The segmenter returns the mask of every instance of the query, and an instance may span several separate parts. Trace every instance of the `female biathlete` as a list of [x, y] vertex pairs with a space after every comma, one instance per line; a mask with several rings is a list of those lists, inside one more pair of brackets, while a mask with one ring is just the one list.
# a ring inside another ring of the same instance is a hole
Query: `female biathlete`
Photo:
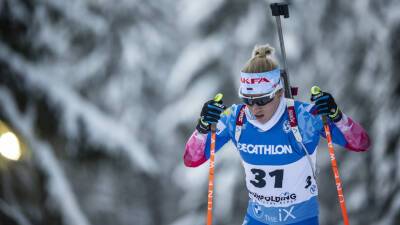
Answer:
[[304, 225], [318, 225], [318, 190], [315, 176], [316, 152], [320, 136], [324, 136], [323, 123], [320, 115], [327, 116], [332, 135], [333, 142], [350, 150], [358, 152], [367, 150], [370, 144], [369, 137], [362, 127], [339, 109], [330, 93], [323, 92], [319, 95], [310, 97], [313, 104], [296, 101], [294, 103], [297, 121], [302, 140], [300, 144], [295, 137], [289, 121], [287, 106], [287, 100], [283, 95], [283, 85], [280, 75], [280, 70], [272, 57], [273, 49], [268, 45], [255, 47], [251, 58], [241, 71], [239, 97], [243, 100], [243, 104], [234, 104], [226, 110], [222, 102], [211, 100], [204, 104], [196, 129], [187, 142], [184, 154], [184, 164], [189, 167], [197, 167], [208, 160], [210, 153], [210, 124], [217, 123], [216, 152], [231, 139], [240, 154], [245, 171], [246, 184], [249, 194], [249, 203], [243, 224], [250, 225], [276, 225], [281, 224]]

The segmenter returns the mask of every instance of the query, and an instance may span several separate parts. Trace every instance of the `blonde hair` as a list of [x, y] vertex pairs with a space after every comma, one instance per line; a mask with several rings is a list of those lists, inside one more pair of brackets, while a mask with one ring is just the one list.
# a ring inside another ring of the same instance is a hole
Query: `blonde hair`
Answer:
[[273, 70], [277, 68], [277, 64], [272, 55], [274, 51], [274, 47], [273, 49], [269, 44], [264, 44], [266, 45], [256, 45], [253, 50], [252, 54], [252, 58], [248, 61], [242, 70], [242, 72], [247, 73], [256, 73], [265, 72]]

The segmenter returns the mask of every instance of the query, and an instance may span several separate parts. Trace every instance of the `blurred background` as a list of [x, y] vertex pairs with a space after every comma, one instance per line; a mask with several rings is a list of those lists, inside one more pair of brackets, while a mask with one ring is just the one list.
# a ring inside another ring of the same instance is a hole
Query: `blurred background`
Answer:
[[[276, 58], [281, 59], [274, 17], [270, 16], [269, 1], [223, 0], [153, 0], [149, 1], [131, 0], [0, 0], [0, 225], [104, 225], [200, 225], [205, 223], [207, 195], [208, 163], [194, 169], [184, 167], [182, 157], [185, 143], [194, 129], [203, 103], [219, 92], [224, 93], [226, 105], [239, 102], [237, 95], [239, 71], [248, 59], [255, 44], [269, 43], [277, 49]], [[332, 93], [343, 111], [362, 124], [372, 137], [372, 146], [367, 153], [346, 152], [343, 148], [335, 147], [352, 225], [378, 224], [383, 225], [400, 225], [400, 112], [400, 1], [348, 0], [326, 1], [294, 0], [290, 2], [290, 18], [282, 21], [292, 85], [300, 87], [299, 100], [309, 101], [309, 90], [314, 84]], [[214, 225], [242, 224], [248, 199], [244, 181], [244, 174], [238, 154], [230, 143], [216, 157], [216, 185], [214, 219]], [[325, 140], [321, 140], [318, 157], [320, 198], [320, 225], [342, 224], [339, 205]]]

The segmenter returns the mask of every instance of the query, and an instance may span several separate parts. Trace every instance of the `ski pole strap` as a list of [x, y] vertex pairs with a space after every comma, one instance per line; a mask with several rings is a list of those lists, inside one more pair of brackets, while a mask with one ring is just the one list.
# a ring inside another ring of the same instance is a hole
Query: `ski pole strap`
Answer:
[[245, 115], [245, 105], [242, 105], [240, 109], [239, 113], [236, 119], [235, 137], [236, 143], [240, 142], [239, 141], [240, 135], [241, 135], [242, 127], [244, 123]]
[[288, 113], [289, 121], [290, 126], [293, 134], [296, 140], [301, 146], [305, 153], [310, 166], [311, 167], [314, 179], [316, 180], [316, 171], [312, 162], [312, 160], [306, 148], [303, 143], [302, 137], [299, 129], [297, 120], [296, 115], [294, 104], [295, 104], [294, 99], [286, 98], [285, 97], [286, 100]]

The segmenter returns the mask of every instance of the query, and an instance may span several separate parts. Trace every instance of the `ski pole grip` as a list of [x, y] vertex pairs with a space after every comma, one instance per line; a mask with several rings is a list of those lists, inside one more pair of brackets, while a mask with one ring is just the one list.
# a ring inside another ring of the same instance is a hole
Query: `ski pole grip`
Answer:
[[289, 11], [288, 4], [286, 3], [271, 3], [270, 6], [272, 13], [273, 16], [284, 16], [284, 18], [289, 18]]
[[[220, 102], [222, 100], [223, 96], [223, 94], [221, 93], [217, 93], [219, 94], [216, 94], [213, 100], [216, 102]], [[213, 123], [211, 125], [211, 132], [215, 132], [216, 130], [216, 125], [217, 124]]]
[[317, 86], [313, 86], [311, 89], [311, 94], [315, 96], [321, 95], [322, 93], [321, 89], [319, 89], [321, 88]]
[[[323, 94], [321, 89], [319, 89], [321, 88], [317, 86], [313, 86], [311, 89], [311, 94], [316, 97], [318, 97]], [[326, 116], [322, 116], [322, 120], [324, 125], [327, 124], [327, 120]]]
[[223, 94], [221, 93], [220, 93], [216, 94], [216, 96], [214, 97], [214, 101], [218, 102], [222, 100], [223, 96]]

